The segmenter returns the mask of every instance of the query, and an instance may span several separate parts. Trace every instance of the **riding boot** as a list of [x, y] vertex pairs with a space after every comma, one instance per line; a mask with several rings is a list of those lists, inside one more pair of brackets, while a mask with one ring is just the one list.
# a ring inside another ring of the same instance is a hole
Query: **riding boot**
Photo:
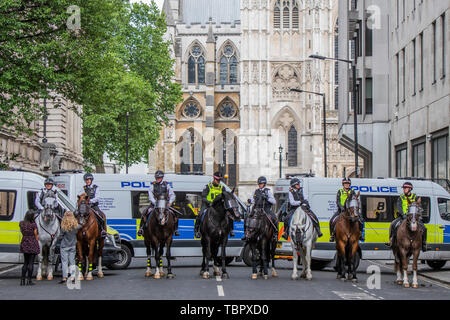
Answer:
[[143, 235], [143, 229], [144, 221], [144, 217], [142, 217], [140, 222], [139, 229], [137, 235], [138, 233], [138, 236], [142, 237]]
[[195, 222], [194, 229], [195, 238], [200, 238], [201, 236], [201, 235], [199, 231], [200, 225], [200, 215], [201, 214], [197, 215]]
[[178, 237], [179, 236], [180, 236], [178, 229], [178, 224], [179, 220], [177, 219], [175, 223], [175, 228], [174, 235]]
[[427, 230], [425, 226], [423, 226], [422, 231], [423, 229], [422, 238], [422, 251], [425, 252], [427, 251], [427, 246], [426, 242], [427, 240]]
[[283, 235], [282, 236], [283, 238], [287, 240], [289, 236], [289, 225], [286, 221], [285, 224], [285, 226]]

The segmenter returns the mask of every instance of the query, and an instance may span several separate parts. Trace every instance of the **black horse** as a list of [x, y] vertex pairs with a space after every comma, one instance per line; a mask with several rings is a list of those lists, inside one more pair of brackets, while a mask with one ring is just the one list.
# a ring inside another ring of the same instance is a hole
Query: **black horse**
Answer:
[[146, 228], [144, 228], [144, 241], [147, 253], [147, 268], [145, 276], [148, 277], [152, 275], [151, 270], [151, 248], [154, 251], [156, 267], [154, 278], [157, 279], [165, 275], [163, 271], [162, 261], [161, 257], [163, 256], [164, 246], [166, 247], [167, 269], [167, 278], [174, 278], [175, 275], [171, 273], [171, 246], [175, 229], [175, 219], [173, 215], [169, 210], [167, 200], [161, 198], [156, 201], [156, 204]]
[[[277, 277], [278, 275], [275, 268], [275, 259], [274, 259], [277, 240], [274, 236], [274, 229], [270, 220], [263, 208], [254, 208], [248, 218], [246, 229], [246, 234], [247, 242], [250, 247], [252, 258], [252, 279], [257, 279], [258, 275], [262, 276], [264, 270], [264, 279], [268, 279], [268, 272], [269, 262], [272, 261], [272, 276]], [[260, 266], [260, 271], [257, 275], [257, 269], [258, 263]]]
[[[220, 273], [219, 270], [220, 262], [222, 265], [222, 278], [229, 278], [229, 277], [226, 271], [226, 247], [228, 240], [228, 235], [232, 228], [233, 221], [240, 221], [239, 205], [234, 196], [234, 189], [230, 192], [224, 191], [216, 197], [207, 211], [200, 225], [200, 232], [202, 236], [201, 241], [203, 257], [202, 265], [200, 273], [205, 279], [209, 278], [209, 264], [211, 260], [214, 260], [214, 275], [219, 277]], [[221, 259], [219, 259], [218, 254], [219, 245], [221, 248]]]

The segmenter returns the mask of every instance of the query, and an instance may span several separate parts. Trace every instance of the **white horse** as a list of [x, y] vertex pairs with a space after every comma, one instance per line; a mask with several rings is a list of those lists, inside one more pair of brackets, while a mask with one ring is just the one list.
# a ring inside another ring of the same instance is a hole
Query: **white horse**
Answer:
[[58, 207], [58, 203], [56, 199], [56, 194], [50, 195], [43, 199], [44, 205], [43, 203], [44, 210], [40, 213], [36, 222], [39, 234], [39, 238], [40, 252], [38, 256], [39, 262], [36, 280], [42, 280], [42, 275], [46, 274], [48, 280], [53, 280], [53, 269], [55, 262], [55, 251], [56, 243], [60, 234], [60, 223], [56, 215], [56, 212]]
[[303, 270], [301, 277], [310, 280], [312, 279], [311, 268], [311, 251], [317, 239], [318, 235], [312, 223], [311, 219], [303, 209], [300, 207], [295, 210], [290, 225], [289, 236], [291, 240], [291, 244], [293, 252], [293, 272], [291, 277], [294, 281], [298, 279], [297, 266], [297, 257], [299, 252]]

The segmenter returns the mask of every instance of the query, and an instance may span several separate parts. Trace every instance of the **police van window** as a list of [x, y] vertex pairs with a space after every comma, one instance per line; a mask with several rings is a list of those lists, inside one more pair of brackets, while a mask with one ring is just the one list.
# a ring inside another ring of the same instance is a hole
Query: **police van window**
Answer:
[[275, 212], [278, 212], [286, 200], [288, 196], [288, 194], [286, 193], [275, 193], [274, 196], [276, 203]]
[[390, 199], [394, 197], [387, 197], [365, 196], [361, 196], [361, 200], [362, 212], [365, 221], [370, 222], [391, 222], [393, 219], [392, 210], [390, 210], [392, 202]]
[[148, 192], [131, 191], [132, 197], [132, 218], [135, 219], [139, 219], [142, 217], [142, 213], [146, 210], [147, 210], [150, 204], [150, 202], [148, 198]]
[[10, 190], [0, 190], [0, 220], [4, 220], [8, 221], [12, 219], [14, 214], [16, 201], [16, 191]]
[[34, 192], [30, 191], [28, 192], [27, 193], [27, 201], [28, 209], [35, 210], [37, 210], [37, 208], [35, 204], [35, 198], [38, 192]]
[[174, 209], [178, 210], [184, 215], [179, 218], [184, 219], [195, 219], [197, 214], [200, 210], [202, 201], [201, 198], [201, 193], [174, 192], [176, 197], [173, 205]]
[[450, 199], [444, 198], [438, 198], [438, 207], [439, 213], [442, 219], [448, 221], [450, 221]]

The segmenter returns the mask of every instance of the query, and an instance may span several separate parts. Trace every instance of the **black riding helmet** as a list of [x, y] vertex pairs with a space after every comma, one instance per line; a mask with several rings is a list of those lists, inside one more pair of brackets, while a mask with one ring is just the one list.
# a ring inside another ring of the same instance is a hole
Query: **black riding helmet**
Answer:
[[161, 170], [157, 170], [155, 173], [155, 179], [162, 178], [164, 177], [164, 172]]
[[219, 180], [219, 181], [223, 179], [223, 176], [221, 172], [216, 172], [213, 174], [213, 178]]
[[350, 183], [351, 185], [351, 181], [350, 178], [344, 177], [342, 180], [342, 184], [346, 183]]
[[266, 185], [267, 184], [267, 180], [266, 177], [262, 176], [258, 178], [257, 182], [258, 184], [262, 184]]
[[93, 182], [94, 178], [93, 175], [90, 173], [86, 173], [83, 177], [84, 181], [89, 180], [87, 179], [91, 179]]
[[297, 178], [292, 178], [290, 182], [290, 186], [293, 187], [298, 184], [300, 185], [301, 181]]
[[402, 187], [403, 188], [411, 188], [411, 190], [413, 190], [413, 186], [411, 182], [405, 182]]
[[49, 177], [50, 178], [46, 178], [44, 182], [44, 185], [49, 184], [54, 185], [55, 183], [53, 179]]

